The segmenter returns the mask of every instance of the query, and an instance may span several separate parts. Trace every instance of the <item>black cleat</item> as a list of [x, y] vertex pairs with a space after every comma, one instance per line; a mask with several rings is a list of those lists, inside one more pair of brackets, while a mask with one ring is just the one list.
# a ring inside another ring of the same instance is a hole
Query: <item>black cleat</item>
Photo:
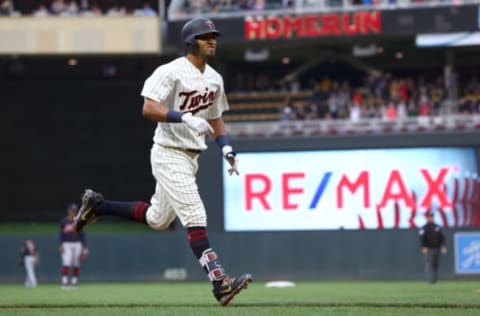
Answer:
[[252, 282], [252, 276], [249, 274], [244, 274], [237, 278], [226, 275], [221, 284], [221, 285], [213, 289], [214, 295], [218, 301], [222, 306], [227, 306], [229, 303], [241, 290], [246, 289], [249, 283]]
[[80, 232], [86, 224], [95, 222], [98, 216], [95, 210], [96, 205], [104, 200], [104, 198], [102, 194], [95, 192], [91, 189], [87, 189], [82, 197], [82, 203], [80, 208], [74, 220], [74, 228], [76, 232]]

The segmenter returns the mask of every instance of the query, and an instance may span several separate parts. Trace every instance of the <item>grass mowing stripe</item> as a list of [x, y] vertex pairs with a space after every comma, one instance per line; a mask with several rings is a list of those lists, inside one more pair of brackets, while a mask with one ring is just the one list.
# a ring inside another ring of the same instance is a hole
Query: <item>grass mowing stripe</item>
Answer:
[[[325, 308], [355, 308], [359, 307], [366, 308], [395, 308], [438, 309], [480, 309], [480, 304], [429, 304], [425, 303], [421, 304], [409, 304], [387, 303], [308, 303], [287, 302], [283, 303], [256, 303], [252, 304], [246, 303], [240, 303], [230, 306], [230, 308], [259, 307], [265, 308], [288, 307]], [[125, 304], [65, 304], [53, 305], [49, 304], [1, 305], [0, 303], [0, 309], [20, 309], [27, 308], [31, 309], [50, 308], [58, 309], [81, 308], [147, 308], [151, 307], [168, 308], [184, 307], [203, 308], [210, 308], [218, 305], [209, 303], [203, 304], [170, 304], [166, 303], [156, 304], [130, 304]]]

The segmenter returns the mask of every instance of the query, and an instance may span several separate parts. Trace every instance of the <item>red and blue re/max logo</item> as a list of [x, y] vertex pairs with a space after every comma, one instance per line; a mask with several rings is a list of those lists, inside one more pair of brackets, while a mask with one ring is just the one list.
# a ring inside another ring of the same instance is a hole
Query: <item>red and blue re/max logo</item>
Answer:
[[[245, 195], [245, 210], [251, 211], [259, 204], [263, 210], [268, 211], [272, 210], [272, 199], [278, 196], [272, 194], [273, 185], [279, 185], [273, 181], [272, 176], [262, 173], [251, 173], [245, 175], [244, 189]], [[447, 196], [445, 186], [445, 179], [449, 171], [449, 167], [442, 167], [435, 175], [427, 169], [418, 169], [419, 173], [424, 182], [426, 190], [424, 195], [418, 199], [418, 206], [424, 208], [431, 208], [433, 199], [438, 200], [438, 208], [452, 207], [452, 203]], [[393, 168], [389, 174], [384, 186], [383, 192], [376, 208], [384, 208], [389, 201], [397, 202], [403, 201], [407, 208], [416, 208], [416, 198], [406, 185], [401, 171]], [[354, 194], [361, 189], [363, 196], [363, 209], [369, 209], [371, 205], [370, 182], [371, 176], [370, 171], [362, 171], [356, 178], [350, 177], [346, 174], [342, 174], [336, 184], [336, 207], [342, 210], [347, 192]], [[293, 180], [300, 181], [306, 177], [306, 172], [287, 172], [280, 174], [280, 189], [281, 209], [289, 211], [294, 211], [298, 209], [299, 203], [292, 202], [291, 196], [301, 196], [305, 194], [305, 187], [292, 185]], [[315, 192], [311, 198], [303, 196], [301, 200], [307, 199], [310, 210], [316, 209], [324, 194], [327, 187], [331, 182], [333, 172], [327, 171], [320, 177]]]

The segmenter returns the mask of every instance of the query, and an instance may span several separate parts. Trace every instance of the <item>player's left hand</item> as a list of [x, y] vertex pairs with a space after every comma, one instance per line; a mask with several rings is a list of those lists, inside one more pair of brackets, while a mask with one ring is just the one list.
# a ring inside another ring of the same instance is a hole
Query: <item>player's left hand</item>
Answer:
[[227, 145], [222, 148], [222, 151], [225, 158], [230, 165], [230, 168], [227, 170], [230, 176], [234, 174], [239, 175], [238, 167], [239, 163], [239, 160], [237, 155], [236, 152], [234, 152], [232, 147]]

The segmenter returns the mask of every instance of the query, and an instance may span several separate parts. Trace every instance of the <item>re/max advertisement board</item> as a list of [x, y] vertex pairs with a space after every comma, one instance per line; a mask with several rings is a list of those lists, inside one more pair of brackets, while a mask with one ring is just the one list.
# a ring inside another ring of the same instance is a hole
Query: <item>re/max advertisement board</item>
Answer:
[[477, 162], [474, 148], [440, 148], [365, 149], [279, 152], [243, 152], [239, 154], [241, 175], [236, 177], [227, 175], [228, 166], [224, 163], [224, 227], [226, 231], [334, 230], [341, 229], [401, 229], [418, 228], [425, 224], [425, 212], [434, 211], [436, 222], [445, 227], [459, 227], [480, 226], [480, 218], [478, 208], [480, 197], [480, 182], [478, 178]]

